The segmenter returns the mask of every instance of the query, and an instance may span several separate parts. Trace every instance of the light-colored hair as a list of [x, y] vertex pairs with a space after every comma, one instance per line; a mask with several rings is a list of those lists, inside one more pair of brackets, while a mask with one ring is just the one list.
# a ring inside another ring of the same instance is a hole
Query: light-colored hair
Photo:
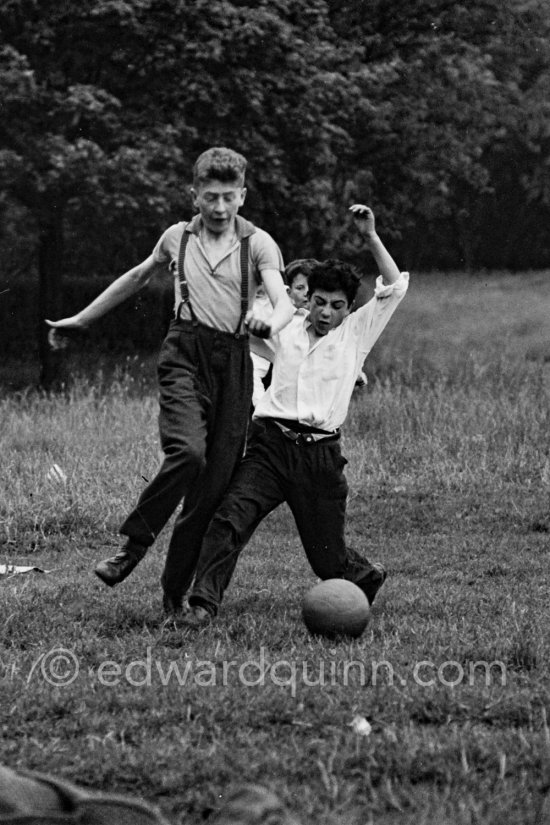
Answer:
[[244, 185], [247, 161], [242, 155], [227, 147], [213, 147], [202, 153], [195, 162], [193, 170], [193, 183], [195, 187], [210, 180], [216, 180], [226, 183], [236, 183], [239, 187]]

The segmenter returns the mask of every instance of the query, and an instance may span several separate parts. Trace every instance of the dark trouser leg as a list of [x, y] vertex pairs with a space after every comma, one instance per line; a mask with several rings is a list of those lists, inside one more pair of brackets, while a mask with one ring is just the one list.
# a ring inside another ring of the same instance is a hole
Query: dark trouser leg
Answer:
[[174, 321], [160, 352], [158, 369], [160, 392], [159, 430], [165, 458], [159, 472], [142, 493], [137, 505], [121, 526], [120, 532], [134, 542], [144, 546], [151, 545], [183, 498], [196, 483], [204, 467], [207, 435], [206, 412], [208, 401], [203, 394], [198, 377], [197, 353], [194, 330], [188, 327], [183, 328]]
[[204, 536], [242, 457], [249, 419], [252, 387], [252, 369], [247, 340], [242, 338], [237, 339], [226, 333], [218, 333], [198, 327], [198, 356], [209, 402], [206, 411], [207, 438], [205, 467], [186, 496], [181, 513], [177, 517], [169, 547], [162, 579], [163, 590], [173, 603], [178, 603], [191, 584]]
[[284, 489], [285, 473], [278, 456], [270, 450], [265, 434], [253, 438], [246, 456], [240, 465], [218, 511], [212, 521], [204, 539], [197, 567], [195, 582], [190, 598], [190, 603], [206, 606], [212, 613], [216, 612], [231, 578], [239, 555], [263, 518], [284, 500]]
[[364, 589], [368, 585], [373, 574], [378, 575], [369, 561], [355, 550], [345, 545], [345, 518], [348, 487], [343, 468], [346, 462], [341, 454], [339, 442], [317, 443], [313, 445], [298, 447], [292, 444], [294, 469], [287, 495], [287, 501], [295, 519], [305, 551], [312, 569], [321, 579], [338, 578], [348, 579]]

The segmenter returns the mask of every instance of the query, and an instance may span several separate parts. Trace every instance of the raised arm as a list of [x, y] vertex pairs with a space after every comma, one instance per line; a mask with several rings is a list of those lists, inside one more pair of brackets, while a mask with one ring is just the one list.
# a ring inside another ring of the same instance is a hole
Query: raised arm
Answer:
[[382, 242], [376, 231], [374, 214], [370, 207], [360, 204], [355, 204], [350, 207], [356, 227], [365, 240], [375, 260], [383, 280], [388, 285], [396, 282], [400, 276], [400, 272], [394, 260]]
[[45, 320], [52, 329], [52, 337], [51, 344], [55, 345], [55, 330], [65, 331], [84, 329], [129, 297], [145, 286], [155, 272], [161, 269], [165, 269], [165, 265], [155, 262], [152, 254], [142, 262], [119, 277], [111, 284], [95, 299], [86, 307], [74, 316], [55, 321]]
[[273, 312], [267, 320], [260, 320], [255, 318], [252, 309], [247, 315], [246, 323], [250, 332], [262, 338], [267, 338], [274, 335], [287, 325], [294, 315], [294, 307], [289, 297], [280, 272], [274, 269], [261, 270], [261, 275], [266, 292], [273, 307]]

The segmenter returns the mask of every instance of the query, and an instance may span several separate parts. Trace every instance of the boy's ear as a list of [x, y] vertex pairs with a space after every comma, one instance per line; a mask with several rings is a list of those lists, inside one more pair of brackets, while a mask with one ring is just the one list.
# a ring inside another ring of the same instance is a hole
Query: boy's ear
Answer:
[[244, 204], [245, 199], [247, 194], [247, 189], [246, 187], [242, 187], [241, 192], [241, 205]]
[[198, 198], [198, 193], [195, 188], [191, 187], [190, 186], [189, 192], [191, 199], [193, 209], [199, 209]]

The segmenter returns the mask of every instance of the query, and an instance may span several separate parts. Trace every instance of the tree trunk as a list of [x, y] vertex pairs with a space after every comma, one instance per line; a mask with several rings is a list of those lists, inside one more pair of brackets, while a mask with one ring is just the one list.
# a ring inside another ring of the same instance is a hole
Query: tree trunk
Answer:
[[41, 225], [38, 258], [39, 280], [38, 307], [38, 345], [40, 368], [39, 385], [47, 390], [61, 389], [66, 384], [68, 375], [65, 365], [65, 356], [63, 350], [53, 350], [48, 343], [48, 327], [45, 323], [45, 318], [55, 320], [61, 317], [62, 307], [63, 273], [62, 267], [63, 251], [63, 219], [62, 210], [59, 206], [51, 205], [48, 216]]

